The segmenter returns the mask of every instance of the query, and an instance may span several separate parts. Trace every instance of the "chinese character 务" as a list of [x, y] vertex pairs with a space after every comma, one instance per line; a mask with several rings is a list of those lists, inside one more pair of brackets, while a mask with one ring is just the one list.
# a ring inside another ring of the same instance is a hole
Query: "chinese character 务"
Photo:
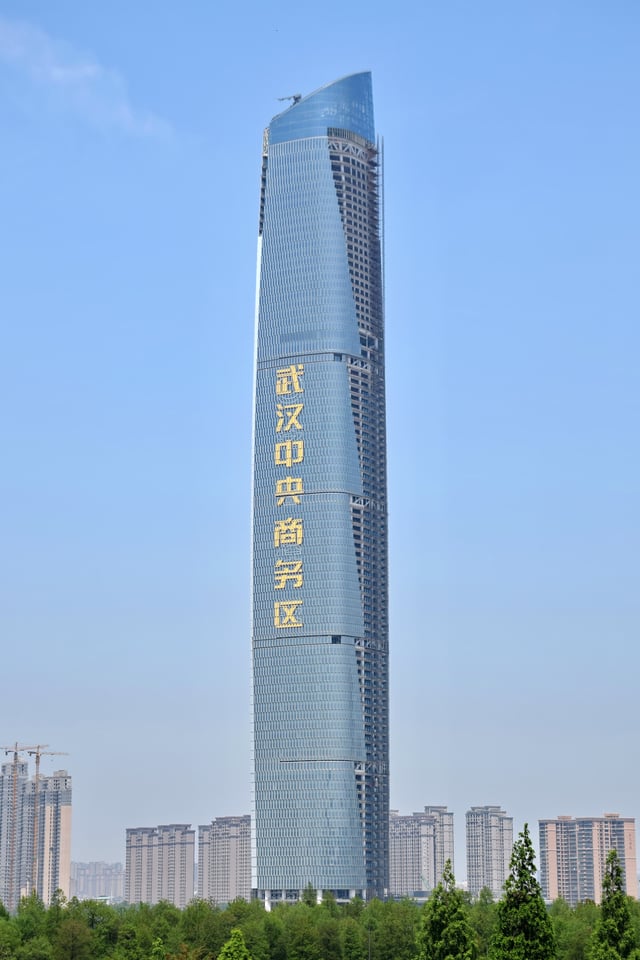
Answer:
[[275, 564], [274, 576], [275, 578], [275, 590], [283, 589], [290, 580], [293, 584], [294, 588], [299, 588], [303, 586], [302, 564], [302, 560], [294, 561], [286, 561], [278, 560]]

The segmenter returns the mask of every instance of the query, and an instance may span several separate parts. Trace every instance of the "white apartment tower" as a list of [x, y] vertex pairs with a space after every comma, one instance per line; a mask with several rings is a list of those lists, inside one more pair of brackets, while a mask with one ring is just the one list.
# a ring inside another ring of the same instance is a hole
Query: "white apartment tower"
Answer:
[[59, 888], [67, 898], [70, 892], [72, 781], [66, 770], [59, 770], [50, 775], [41, 775], [37, 778], [28, 779], [28, 763], [14, 761], [3, 764], [0, 770], [0, 900], [11, 911], [17, 909], [20, 898], [34, 891], [47, 907], [51, 902], [54, 895]]
[[498, 805], [472, 806], [466, 814], [467, 873], [468, 891], [476, 897], [482, 889], [487, 887], [497, 899], [502, 895], [504, 883], [508, 876], [513, 843], [513, 818], [508, 816]]
[[540, 856], [540, 879], [544, 898], [549, 901], [562, 898], [574, 907], [580, 901], [591, 900], [597, 904], [601, 903], [602, 883], [607, 855], [612, 849], [616, 850], [622, 867], [626, 892], [629, 896], [637, 898], [638, 892], [635, 825], [635, 819], [621, 817], [615, 813], [607, 813], [601, 818], [573, 818], [569, 816], [560, 816], [554, 820], [539, 820]]
[[198, 857], [198, 895], [200, 899], [219, 904], [226, 904], [237, 898], [250, 899], [251, 893], [251, 823], [249, 815], [215, 818], [211, 824], [199, 826]]
[[390, 895], [394, 897], [410, 897], [420, 900], [426, 899], [441, 879], [446, 861], [450, 860], [453, 868], [454, 853], [453, 812], [449, 812], [445, 806], [425, 806], [424, 811], [408, 815], [401, 815], [396, 811], [391, 811], [389, 829]]
[[155, 904], [164, 899], [182, 909], [194, 898], [195, 831], [190, 828], [190, 824], [170, 824], [151, 827], [127, 828], [126, 834], [125, 900], [131, 904], [142, 903]]

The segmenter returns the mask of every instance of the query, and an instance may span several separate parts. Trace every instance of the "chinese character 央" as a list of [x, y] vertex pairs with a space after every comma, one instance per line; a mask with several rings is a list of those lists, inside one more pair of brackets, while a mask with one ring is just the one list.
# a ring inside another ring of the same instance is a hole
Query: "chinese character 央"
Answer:
[[304, 491], [302, 478], [290, 476], [280, 480], [276, 480], [275, 491], [277, 506], [283, 506], [285, 502], [289, 497], [296, 504], [300, 504], [300, 496]]

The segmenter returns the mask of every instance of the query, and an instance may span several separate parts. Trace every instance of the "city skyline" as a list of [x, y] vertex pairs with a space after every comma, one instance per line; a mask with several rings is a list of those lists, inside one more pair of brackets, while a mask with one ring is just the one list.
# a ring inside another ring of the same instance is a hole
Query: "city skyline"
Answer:
[[[278, 8], [216, 11], [197, 1], [189, 10], [116, 2], [107, 9], [6, 0], [0, 21], [2, 326], [0, 625], [8, 683], [0, 707], [4, 742], [46, 740], [67, 750], [74, 779], [73, 859], [122, 860], [122, 826], [206, 820], [249, 808], [249, 632], [250, 443], [256, 216], [261, 129], [282, 98], [362, 68], [374, 73], [377, 125], [386, 137], [385, 178], [388, 433], [390, 454], [391, 806], [409, 812], [433, 801], [457, 812], [456, 850], [465, 849], [459, 815], [469, 803], [500, 803], [516, 822], [612, 809], [635, 816], [640, 776], [628, 763], [636, 737], [640, 463], [637, 449], [638, 239], [638, 135], [634, 121], [638, 10], [571, 3], [401, 6], [388, 11], [329, 3], [322, 21]], [[626, 670], [603, 671], [603, 646], [618, 652]], [[43, 775], [59, 766], [43, 757]]]

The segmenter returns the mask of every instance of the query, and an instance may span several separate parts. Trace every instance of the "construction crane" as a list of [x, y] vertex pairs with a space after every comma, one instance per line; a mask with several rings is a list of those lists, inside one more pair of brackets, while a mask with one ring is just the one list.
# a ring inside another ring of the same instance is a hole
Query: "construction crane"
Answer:
[[0, 747], [0, 749], [4, 749], [5, 755], [13, 753], [13, 772], [12, 795], [11, 825], [10, 840], [10, 864], [8, 898], [8, 904], [9, 910], [15, 909], [15, 904], [13, 899], [14, 891], [15, 869], [17, 802], [17, 778], [18, 758], [20, 753], [32, 751], [39, 749], [39, 747], [35, 746], [20, 744], [16, 741], [13, 746], [8, 746]]
[[291, 95], [277, 98], [279, 102], [281, 102], [289, 100], [293, 101], [292, 105], [296, 105], [302, 98], [302, 94], [298, 93]]
[[33, 797], [33, 837], [31, 871], [31, 892], [37, 895], [38, 867], [38, 808], [40, 760], [42, 755], [51, 756], [69, 755], [67, 752], [59, 751], [49, 751], [45, 749], [48, 745], [38, 745], [31, 748], [26, 748], [26, 752], [31, 756], [35, 756], [35, 775]]

